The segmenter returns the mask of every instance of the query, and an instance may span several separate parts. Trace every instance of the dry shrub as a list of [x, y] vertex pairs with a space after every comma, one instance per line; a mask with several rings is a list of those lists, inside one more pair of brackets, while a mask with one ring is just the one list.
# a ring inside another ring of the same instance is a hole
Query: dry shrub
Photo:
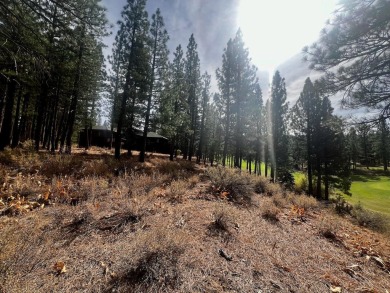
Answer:
[[232, 207], [224, 207], [215, 210], [212, 216], [213, 220], [211, 224], [209, 225], [208, 229], [210, 234], [213, 235], [222, 236], [226, 242], [232, 239], [234, 230], [239, 227], [236, 222], [237, 214], [236, 210]]
[[265, 177], [261, 176], [258, 177], [257, 176], [253, 183], [254, 189], [254, 190], [257, 194], [261, 194], [266, 193], [266, 190], [268, 190], [268, 186], [270, 183], [269, 179]]
[[15, 164], [15, 159], [10, 148], [5, 148], [4, 150], [0, 152], [0, 164], [6, 165], [7, 166], [11, 166]]
[[75, 205], [79, 203], [80, 200], [86, 200], [86, 198], [80, 198], [79, 188], [72, 179], [64, 177], [54, 177], [49, 191], [43, 195], [44, 199], [48, 199], [55, 202]]
[[195, 164], [196, 163], [185, 160], [178, 160], [178, 162], [180, 166], [181, 169], [188, 172], [192, 172], [195, 171]]
[[191, 188], [193, 188], [199, 183], [200, 179], [198, 175], [193, 175], [195, 176], [191, 176], [188, 180], [189, 186]]
[[7, 166], [16, 167], [22, 170], [25, 169], [30, 172], [34, 172], [40, 164], [40, 155], [34, 151], [29, 149], [24, 149], [19, 147], [13, 149], [9, 148], [5, 148], [4, 150], [0, 152], [0, 164]]
[[272, 201], [275, 205], [276, 207], [283, 208], [288, 206], [289, 204], [288, 198], [282, 194], [281, 193], [277, 193], [272, 196]]
[[255, 192], [259, 194], [264, 194], [268, 196], [272, 196], [276, 194], [281, 194], [285, 191], [284, 190], [279, 184], [270, 182], [270, 179], [266, 177], [260, 176], [255, 178], [253, 184]]
[[110, 194], [110, 187], [108, 182], [105, 178], [99, 177], [85, 177], [79, 181], [78, 189], [73, 195], [73, 197], [77, 197], [80, 201], [85, 201], [89, 200], [93, 202], [99, 201], [100, 199], [104, 198]]
[[182, 171], [181, 167], [179, 163], [174, 161], [164, 161], [157, 164], [157, 169], [160, 173], [168, 175], [174, 179], [178, 179], [180, 176], [182, 172], [180, 171]]
[[51, 183], [50, 188], [42, 194], [42, 198], [50, 203], [51, 202], [63, 203], [73, 205], [77, 205], [83, 202], [90, 201], [94, 203], [104, 198], [113, 193], [113, 191], [118, 192], [118, 189], [111, 190], [110, 185], [108, 181], [101, 177], [87, 177], [80, 179], [77, 181], [70, 177], [54, 177]]
[[314, 198], [315, 197], [305, 195], [289, 194], [288, 197], [293, 205], [295, 205], [306, 210], [317, 208], [319, 205], [318, 201]]
[[22, 173], [18, 173], [14, 176], [10, 176], [4, 177], [4, 180], [2, 188], [2, 197], [6, 197], [12, 200], [12, 198], [17, 197], [23, 198], [27, 200], [37, 200], [38, 196], [43, 190], [43, 183], [39, 180], [43, 180], [42, 179], [33, 175], [23, 175]]
[[[119, 165], [117, 160], [116, 160], [112, 157], [105, 157], [107, 158], [96, 160], [94, 160], [83, 162], [81, 172], [83, 176], [100, 176], [113, 177], [111, 176], [115, 173], [114, 171], [119, 169]], [[124, 170], [127, 171], [127, 169], [125, 166]]]
[[368, 210], [364, 208], [363, 208], [361, 204], [358, 204], [353, 207], [352, 214], [352, 216], [360, 226], [368, 227], [369, 228], [376, 231], [388, 234], [390, 233], [390, 219], [384, 215], [379, 213]]
[[60, 176], [71, 175], [81, 170], [83, 164], [83, 160], [79, 157], [71, 155], [54, 155], [48, 157], [42, 164], [40, 171], [40, 173], [48, 177], [56, 176]]
[[174, 232], [163, 229], [157, 231], [150, 231], [139, 235], [132, 244], [128, 253], [130, 257], [126, 259], [123, 265], [122, 273], [117, 276], [113, 281], [110, 289], [116, 292], [169, 292], [173, 291], [179, 287], [181, 283], [182, 273], [180, 266], [180, 258], [184, 251], [188, 241], [185, 235], [179, 232]]
[[281, 211], [280, 210], [274, 203], [273, 201], [269, 200], [265, 200], [260, 208], [261, 214], [262, 217], [267, 220], [271, 222], [275, 223], [279, 221], [278, 216]]
[[186, 181], [180, 180], [173, 180], [167, 190], [166, 194], [170, 201], [175, 203], [179, 203], [183, 202], [185, 193], [186, 193], [188, 187], [188, 183]]
[[251, 177], [246, 173], [241, 173], [240, 170], [226, 168], [219, 166], [215, 168], [208, 168], [206, 173], [210, 180], [213, 186], [214, 190], [220, 193], [227, 193], [229, 199], [236, 203], [248, 205], [252, 205], [253, 190]]
[[339, 231], [341, 223], [340, 222], [336, 217], [332, 216], [326, 216], [322, 218], [321, 219], [319, 223], [319, 233], [324, 237], [330, 240], [336, 241], [337, 237], [337, 232]]
[[123, 178], [124, 183], [127, 184], [129, 191], [129, 196], [134, 197], [141, 196], [147, 194], [155, 188], [167, 184], [170, 180], [168, 179], [169, 175], [165, 175], [158, 172], [153, 172], [150, 174], [131, 172], [129, 176]]
[[2, 166], [0, 164], [0, 185], [2, 185], [7, 182], [8, 173], [6, 169]]

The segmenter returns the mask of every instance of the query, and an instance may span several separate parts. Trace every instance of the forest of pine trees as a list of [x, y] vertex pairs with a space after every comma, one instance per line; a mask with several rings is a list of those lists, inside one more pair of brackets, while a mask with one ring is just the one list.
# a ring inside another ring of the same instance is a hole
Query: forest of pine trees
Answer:
[[[390, 157], [389, 102], [389, 84], [388, 63], [381, 60], [383, 46], [389, 51], [388, 39], [379, 44], [375, 53], [377, 66], [384, 66], [374, 79], [371, 73], [359, 72], [356, 53], [332, 39], [333, 34], [324, 34], [317, 45], [305, 49], [312, 68], [326, 72], [325, 77], [317, 81], [306, 80], [298, 100], [293, 104], [287, 103], [286, 83], [282, 72], [276, 71], [273, 76], [268, 100], [264, 101], [257, 74], [257, 69], [252, 63], [240, 29], [227, 43], [221, 54], [220, 66], [215, 73], [218, 90], [213, 94], [211, 86], [214, 73], [202, 72], [196, 37], [189, 31], [187, 44], [178, 44], [172, 55], [168, 50], [169, 32], [165, 29], [163, 13], [158, 9], [149, 17], [146, 8], [146, 0], [128, 0], [122, 11], [111, 54], [108, 58], [110, 71], [105, 69], [102, 38], [108, 34], [110, 29], [100, 0], [72, 0], [68, 1], [40, 0], [3, 0], [0, 5], [0, 150], [17, 147], [21, 142], [32, 140], [37, 151], [41, 149], [70, 153], [80, 129], [89, 129], [98, 124], [102, 108], [109, 113], [107, 118], [115, 137], [115, 157], [119, 159], [124, 145], [131, 152], [130, 132], [135, 128], [142, 130], [143, 138], [139, 159], [142, 163], [145, 159], [147, 132], [154, 131], [170, 139], [170, 161], [180, 154], [187, 160], [211, 164], [220, 164], [242, 169], [245, 164], [249, 171], [289, 185], [293, 183], [292, 171], [301, 169], [307, 173], [308, 185], [307, 193], [328, 200], [330, 188], [337, 187], [347, 191], [350, 185], [349, 173], [358, 163], [365, 166], [380, 165], [387, 170]], [[354, 107], [381, 107], [380, 115], [374, 119], [348, 121], [335, 115], [329, 98], [341, 89], [347, 89], [345, 102]], [[345, 3], [343, 17], [370, 21], [360, 15], [365, 11], [353, 8], [350, 0]], [[349, 57], [351, 66], [337, 72], [327, 71]], [[388, 17], [370, 10], [373, 27], [378, 18]], [[345, 32], [337, 41], [344, 36], [346, 45], [351, 43], [351, 35]], [[365, 43], [366, 35], [356, 36], [356, 43]], [[363, 48], [363, 54], [367, 54], [373, 48]], [[357, 30], [353, 27], [340, 27], [345, 30]], [[330, 57], [326, 50], [337, 52]]]

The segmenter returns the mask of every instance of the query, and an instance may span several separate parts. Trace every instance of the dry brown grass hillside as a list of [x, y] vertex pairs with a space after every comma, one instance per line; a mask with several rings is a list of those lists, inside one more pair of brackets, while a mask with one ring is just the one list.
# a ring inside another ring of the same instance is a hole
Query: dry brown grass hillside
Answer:
[[206, 167], [183, 161], [170, 162], [164, 157], [150, 156], [145, 164], [136, 163], [136, 158], [125, 158], [117, 162], [107, 151], [81, 152], [71, 156], [62, 155], [36, 154], [26, 149], [0, 152], [0, 292], [226, 292], [372, 292], [385, 293], [390, 291], [390, 246], [388, 236], [356, 225], [346, 216], [337, 215], [331, 205], [325, 205], [303, 195], [297, 195], [269, 182], [265, 179], [217, 167]]

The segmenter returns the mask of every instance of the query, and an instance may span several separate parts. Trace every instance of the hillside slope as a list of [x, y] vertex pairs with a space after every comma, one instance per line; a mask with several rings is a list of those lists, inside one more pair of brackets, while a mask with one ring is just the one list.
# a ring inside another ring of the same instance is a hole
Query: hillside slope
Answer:
[[264, 179], [213, 167], [204, 168], [184, 161], [170, 162], [165, 158], [149, 158], [147, 163], [141, 165], [132, 159], [123, 160], [119, 163], [107, 156], [95, 155], [82, 155], [70, 157], [31, 155], [29, 164], [16, 156], [7, 161], [2, 158], [2, 204], [0, 223], [0, 292], [385, 292], [390, 289], [390, 244], [385, 236], [354, 225], [313, 199], [286, 191]]

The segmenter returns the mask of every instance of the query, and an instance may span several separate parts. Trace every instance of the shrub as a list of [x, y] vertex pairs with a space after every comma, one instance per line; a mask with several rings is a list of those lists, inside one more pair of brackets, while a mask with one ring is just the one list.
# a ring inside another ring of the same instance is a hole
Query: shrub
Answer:
[[282, 208], [287, 206], [288, 204], [288, 198], [283, 195], [284, 194], [278, 193], [272, 196], [272, 202], [273, 202], [275, 206], [280, 207]]
[[333, 204], [334, 202], [334, 207], [336, 212], [341, 215], [350, 214], [353, 208], [350, 204], [346, 202], [342, 195], [338, 194], [337, 194], [336, 198], [332, 199]]
[[168, 188], [167, 193], [166, 193], [169, 198], [170, 201], [173, 202], [177, 202], [179, 203], [183, 202], [184, 198], [184, 194], [186, 193], [188, 186], [186, 182], [184, 181], [172, 181], [169, 187]]
[[80, 171], [81, 175], [85, 177], [88, 176], [102, 176], [111, 177], [114, 175], [122, 175], [124, 176], [131, 171], [131, 163], [124, 163], [123, 161], [119, 161], [115, 159], [111, 156], [106, 156], [101, 159], [98, 159], [87, 161], [82, 162], [82, 168]]
[[352, 210], [352, 216], [357, 222], [360, 226], [368, 227], [369, 228], [376, 231], [384, 233], [388, 233], [390, 230], [390, 222], [388, 218], [382, 214], [367, 210], [367, 209], [363, 208], [361, 204], [360, 203], [356, 205], [355, 205]]
[[285, 170], [281, 170], [278, 176], [278, 181], [287, 189], [293, 189], [294, 185], [294, 177], [292, 173], [288, 170], [283, 169]]
[[214, 191], [221, 193], [226, 193], [229, 199], [237, 203], [242, 204], [252, 204], [253, 189], [251, 179], [248, 174], [243, 174], [239, 171], [241, 170], [225, 168], [221, 166], [214, 168], [208, 168], [206, 172], [207, 175], [211, 181]]
[[337, 233], [340, 227], [340, 221], [333, 217], [328, 216], [324, 216], [321, 220], [319, 224], [319, 233], [324, 237], [331, 240], [336, 240], [337, 238]]
[[189, 172], [195, 171], [195, 166], [194, 162], [192, 162], [185, 160], [179, 160], [178, 162], [180, 166], [181, 169], [186, 171]]
[[191, 177], [188, 180], [188, 181], [190, 188], [192, 188], [194, 187], [198, 184], [200, 180], [198, 175], [195, 175]]
[[268, 201], [264, 201], [263, 205], [261, 207], [261, 215], [264, 219], [274, 223], [279, 221], [278, 214], [279, 216], [280, 210], [276, 205], [275, 205], [273, 201], [266, 200]]
[[295, 191], [299, 193], [305, 193], [308, 188], [308, 181], [306, 176], [300, 176], [295, 182]]
[[0, 186], [4, 184], [6, 181], [7, 183], [7, 172], [0, 164]]
[[0, 152], [0, 164], [2, 164], [8, 166], [14, 165], [14, 158], [12, 152], [13, 151], [9, 148], [5, 148], [4, 150]]
[[266, 193], [266, 192], [268, 189], [268, 185], [272, 184], [268, 181], [270, 180], [265, 177], [261, 176], [260, 177], [256, 177], [253, 184], [254, 188], [254, 190], [257, 194], [261, 194]]
[[212, 216], [213, 216], [213, 220], [210, 226], [209, 227], [209, 231], [213, 234], [221, 235], [222, 236], [227, 240], [232, 236], [232, 233], [235, 227], [239, 226], [234, 222], [235, 212], [232, 207], [228, 209], [224, 208], [220, 208], [220, 209], [215, 210]]
[[57, 156], [52, 156], [48, 157], [46, 161], [43, 162], [40, 170], [41, 174], [49, 177], [54, 176], [60, 176], [71, 175], [78, 171], [82, 169], [83, 160], [74, 156], [68, 155], [61, 155]]
[[314, 197], [305, 195], [293, 195], [295, 196], [290, 196], [290, 200], [292, 203], [293, 204], [306, 210], [318, 207], [319, 203], [318, 202]]
[[277, 183], [272, 183], [269, 178], [264, 177], [260, 176], [255, 178], [253, 184], [254, 189], [256, 193], [260, 194], [264, 194], [268, 196], [272, 196], [276, 194], [283, 194], [284, 192], [283, 188]]

